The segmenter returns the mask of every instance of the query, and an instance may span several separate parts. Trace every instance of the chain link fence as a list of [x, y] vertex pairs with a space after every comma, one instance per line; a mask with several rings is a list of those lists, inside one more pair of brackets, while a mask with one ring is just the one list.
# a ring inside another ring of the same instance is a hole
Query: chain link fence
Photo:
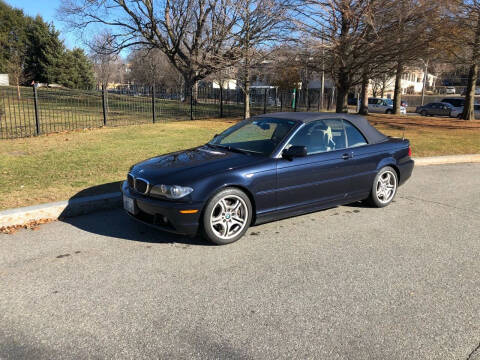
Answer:
[[[241, 89], [223, 89], [208, 87], [198, 87], [198, 89], [191, 89], [190, 96], [186, 99], [181, 89], [167, 89], [156, 87], [133, 87], [104, 91], [73, 90], [60, 88], [0, 86], [0, 139], [28, 137], [48, 133], [77, 129], [176, 121], [231, 117], [242, 117], [244, 113], [244, 95]], [[252, 88], [250, 96], [251, 116], [265, 113], [291, 111], [319, 111], [333, 106], [333, 99], [327, 92], [322, 100], [320, 90], [314, 89], [284, 91], [276, 88]]]

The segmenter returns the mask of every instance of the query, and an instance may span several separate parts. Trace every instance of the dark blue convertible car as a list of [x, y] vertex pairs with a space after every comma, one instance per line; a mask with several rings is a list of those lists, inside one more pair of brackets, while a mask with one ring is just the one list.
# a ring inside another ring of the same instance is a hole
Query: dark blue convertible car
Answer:
[[160, 229], [180, 234], [194, 235], [200, 232], [208, 239], [218, 244], [232, 243], [240, 238], [252, 225], [367, 199], [373, 206], [383, 207], [392, 202], [398, 187], [410, 177], [414, 165], [408, 140], [387, 137], [370, 125], [365, 118], [356, 115], [325, 113], [274, 113], [258, 116], [242, 121], [216, 136], [207, 144], [194, 148], [151, 158], [131, 167], [127, 180], [122, 187], [124, 207], [130, 215], [139, 220]]

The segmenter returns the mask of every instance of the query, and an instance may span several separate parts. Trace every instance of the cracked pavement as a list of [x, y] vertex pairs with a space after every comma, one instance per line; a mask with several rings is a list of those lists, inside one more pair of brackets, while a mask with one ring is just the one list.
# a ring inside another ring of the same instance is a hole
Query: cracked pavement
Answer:
[[98, 213], [41, 226], [37, 231], [23, 230], [11, 235], [0, 235], [0, 359], [167, 358], [262, 358], [383, 359], [479, 359], [480, 323], [480, 164], [458, 164], [416, 168], [411, 180], [399, 190], [394, 204], [382, 210], [354, 204], [254, 227], [238, 243], [221, 247], [208, 245], [200, 240], [168, 235], [134, 222], [119, 210]]

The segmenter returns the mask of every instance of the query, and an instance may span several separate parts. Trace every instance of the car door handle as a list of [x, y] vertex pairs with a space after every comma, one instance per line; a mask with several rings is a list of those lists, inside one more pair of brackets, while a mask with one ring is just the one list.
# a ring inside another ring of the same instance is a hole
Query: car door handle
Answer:
[[345, 153], [342, 155], [342, 159], [347, 160], [351, 158], [353, 158], [353, 152], [349, 153]]

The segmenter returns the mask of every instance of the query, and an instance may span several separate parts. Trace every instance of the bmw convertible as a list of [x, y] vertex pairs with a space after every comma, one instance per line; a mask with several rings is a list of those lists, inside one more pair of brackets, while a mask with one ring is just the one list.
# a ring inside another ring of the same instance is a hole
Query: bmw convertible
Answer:
[[385, 207], [391, 203], [398, 189], [411, 175], [414, 166], [409, 140], [389, 137], [373, 128], [364, 117], [356, 115], [325, 113], [273, 113], [254, 117], [240, 122], [229, 128], [204, 145], [186, 150], [154, 157], [132, 166], [122, 187], [124, 209], [135, 219], [165, 231], [192, 236], [200, 233], [207, 239], [217, 244], [228, 244], [240, 239], [250, 226], [271, 221], [364, 200], [376, 207]]

